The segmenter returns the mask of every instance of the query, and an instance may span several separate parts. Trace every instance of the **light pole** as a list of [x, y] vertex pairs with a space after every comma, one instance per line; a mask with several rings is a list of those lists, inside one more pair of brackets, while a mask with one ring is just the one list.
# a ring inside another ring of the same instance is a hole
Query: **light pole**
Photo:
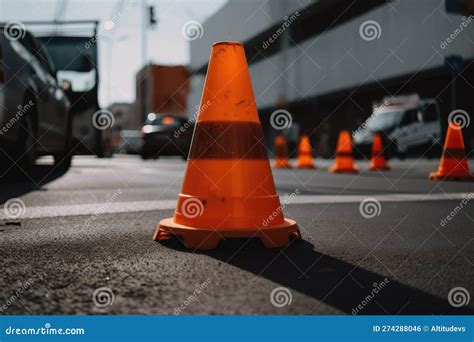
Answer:
[[[114, 44], [114, 39], [110, 37], [106, 36], [101, 36], [100, 38], [103, 43], [107, 43], [108, 47], [107, 62], [108, 60], [107, 81], [108, 84], [107, 89], [107, 99], [109, 103], [109, 106], [112, 102], [111, 92], [112, 86], [112, 72], [113, 58], [114, 54], [112, 52]], [[127, 40], [129, 36], [125, 35], [122, 35], [124, 36], [120, 36], [117, 42], [122, 42]]]
[[148, 29], [149, 27], [153, 28], [157, 23], [154, 12], [154, 7], [148, 5], [148, 1], [145, 0], [140, 3], [142, 4], [141, 11], [141, 15], [142, 57], [142, 64], [145, 69], [146, 80], [145, 105], [145, 111], [144, 115], [151, 111], [152, 107], [151, 102], [151, 97], [150, 95], [153, 84], [152, 80], [151, 65], [150, 61], [148, 59]]

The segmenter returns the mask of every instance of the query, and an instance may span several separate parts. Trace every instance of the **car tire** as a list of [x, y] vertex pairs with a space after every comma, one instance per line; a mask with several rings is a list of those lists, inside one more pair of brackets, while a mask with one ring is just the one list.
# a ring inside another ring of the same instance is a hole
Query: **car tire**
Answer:
[[52, 157], [54, 157], [54, 161], [55, 169], [62, 172], [66, 172], [70, 167], [72, 163], [72, 155], [68, 152], [66, 153], [56, 154]]
[[68, 120], [65, 135], [66, 136], [65, 141], [64, 151], [61, 153], [53, 155], [54, 161], [55, 169], [62, 172], [66, 172], [70, 167], [72, 163], [73, 154], [72, 145], [72, 115], [68, 112]]
[[394, 140], [396, 141], [393, 141], [393, 154], [397, 156], [399, 160], [403, 160], [406, 159], [407, 155], [407, 152], [405, 151], [401, 151], [399, 147], [398, 141]]
[[37, 156], [36, 146], [37, 142], [36, 137], [36, 127], [34, 117], [34, 113], [27, 113], [21, 121], [19, 129], [19, 141], [18, 148], [15, 154], [16, 162], [15, 173], [28, 173], [33, 171], [35, 164]]

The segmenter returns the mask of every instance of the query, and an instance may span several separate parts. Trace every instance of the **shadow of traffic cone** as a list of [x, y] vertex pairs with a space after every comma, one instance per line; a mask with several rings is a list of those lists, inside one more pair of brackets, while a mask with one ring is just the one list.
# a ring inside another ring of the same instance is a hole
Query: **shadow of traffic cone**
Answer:
[[444, 146], [439, 165], [438, 170], [429, 174], [429, 179], [434, 180], [442, 180], [446, 179], [455, 180], [474, 181], [474, 175], [470, 174], [461, 128], [457, 123], [449, 123]]
[[383, 144], [382, 140], [382, 136], [379, 134], [375, 134], [373, 140], [372, 148], [371, 153], [371, 159], [370, 163], [369, 170], [374, 171], [386, 171], [390, 170], [390, 168], [387, 163], [384, 154]]
[[297, 165], [296, 167], [300, 169], [314, 169], [312, 149], [310, 142], [309, 137], [305, 135], [301, 135], [300, 142], [298, 150]]
[[358, 173], [359, 171], [355, 165], [352, 153], [352, 146], [351, 139], [349, 131], [343, 129], [339, 135], [336, 149], [335, 164], [329, 168], [329, 172], [336, 173]]
[[275, 159], [274, 168], [278, 169], [291, 168], [291, 166], [289, 162], [288, 154], [288, 150], [285, 137], [284, 136], [280, 134], [275, 137], [274, 143]]
[[186, 247], [196, 249], [215, 249], [222, 238], [260, 238], [265, 247], [281, 247], [287, 245], [291, 237], [300, 237], [299, 229], [295, 221], [284, 218], [279, 198], [276, 192], [255, 102], [243, 45], [235, 42], [221, 42], [213, 44], [201, 102], [201, 111], [198, 117], [189, 154], [184, 180], [173, 217], [162, 220], [157, 226], [153, 239], [158, 241], [177, 236], [181, 239]]

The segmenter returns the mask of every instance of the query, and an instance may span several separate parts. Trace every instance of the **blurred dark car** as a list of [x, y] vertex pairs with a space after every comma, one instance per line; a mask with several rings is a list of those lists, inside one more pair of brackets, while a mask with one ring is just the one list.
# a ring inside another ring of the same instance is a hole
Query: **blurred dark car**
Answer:
[[72, 123], [69, 109], [70, 103], [56, 78], [56, 70], [47, 52], [35, 37], [22, 27], [13, 27], [0, 24], [0, 165], [23, 173], [33, 167], [37, 157], [44, 155], [50, 155], [54, 156], [55, 165], [66, 170], [71, 164], [70, 144]]
[[149, 113], [145, 124], [141, 130], [143, 141], [141, 155], [143, 159], [157, 158], [160, 156], [171, 156], [176, 155], [186, 159], [188, 154], [192, 138], [194, 127], [194, 123], [189, 119], [174, 115], [160, 114]]
[[133, 154], [137, 155], [141, 153], [143, 142], [143, 140], [141, 136], [141, 132], [137, 130], [121, 130], [120, 135], [121, 141], [119, 153]]

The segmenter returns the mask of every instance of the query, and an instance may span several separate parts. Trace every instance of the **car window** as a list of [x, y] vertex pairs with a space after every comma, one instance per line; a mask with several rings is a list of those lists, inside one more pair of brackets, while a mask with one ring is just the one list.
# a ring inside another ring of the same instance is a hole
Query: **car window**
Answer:
[[424, 108], [423, 113], [424, 113], [423, 117], [423, 121], [426, 122], [430, 122], [437, 121], [438, 119], [438, 113], [436, 104], [432, 103], [433, 104], [426, 105]]
[[35, 51], [35, 56], [45, 69], [53, 75], [54, 74], [54, 70], [52, 62], [44, 47], [43, 46], [37, 39], [33, 38], [34, 47]]
[[50, 60], [49, 56], [46, 54], [44, 49], [42, 48], [44, 47], [40, 47], [39, 49], [38, 47], [37, 54], [38, 58], [41, 63], [45, 68], [47, 70], [52, 74], [54, 74], [54, 69]]
[[374, 115], [371, 116], [366, 122], [366, 127], [369, 131], [374, 132], [386, 130], [395, 127], [399, 119], [403, 112], [401, 111], [394, 111], [392, 112], [386, 112]]
[[36, 57], [32, 56], [30, 50], [27, 49], [25, 45], [19, 42], [19, 40], [9, 40], [9, 43], [12, 48], [18, 55], [20, 57], [29, 64], [31, 68], [35, 69], [35, 75], [40, 78], [44, 82], [48, 82], [48, 73], [43, 70], [45, 69], [41, 67], [39, 62]]
[[414, 110], [407, 110], [400, 124], [400, 126], [405, 126], [418, 122], [419, 120], [418, 110], [416, 109], [412, 109]]
[[48, 58], [46, 57], [44, 52], [39, 46], [31, 34], [26, 34], [26, 35], [18, 40], [27, 50], [31, 55], [34, 58], [38, 61], [47, 72], [52, 73], [51, 66], [49, 65]]
[[30, 34], [25, 34], [25, 35], [17, 40], [27, 49], [30, 54], [34, 56], [36, 52], [35, 50], [34, 43]]

